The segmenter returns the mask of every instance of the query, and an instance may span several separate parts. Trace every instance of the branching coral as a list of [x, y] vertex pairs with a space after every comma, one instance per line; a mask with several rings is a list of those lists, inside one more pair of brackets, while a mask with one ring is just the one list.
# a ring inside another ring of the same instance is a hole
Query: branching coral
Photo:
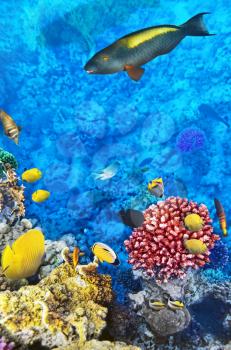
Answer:
[[[134, 230], [129, 240], [125, 240], [125, 245], [130, 257], [129, 262], [132, 264], [134, 269], [144, 269], [148, 275], [156, 277], [161, 280], [167, 280], [171, 277], [184, 277], [187, 269], [191, 267], [197, 269], [209, 262], [210, 249], [212, 249], [215, 241], [219, 239], [219, 236], [213, 234], [213, 229], [211, 225], [211, 221], [207, 207], [203, 204], [199, 205], [195, 202], [179, 197], [170, 197], [164, 201], [160, 202], [155, 205], [151, 205], [144, 213], [145, 220], [142, 226]], [[189, 231], [184, 224], [184, 218], [191, 213], [199, 214], [204, 223], [202, 228], [198, 232]], [[184, 246], [185, 239], [200, 239], [207, 247], [207, 251], [202, 254], [190, 254]]]
[[19, 218], [20, 217], [25, 215], [24, 198], [24, 187], [18, 185], [18, 179], [16, 174], [11, 165], [7, 163], [4, 165], [4, 169], [6, 177], [5, 179], [0, 179], [0, 211], [2, 215], [6, 218], [11, 217], [11, 218], [15, 216]]

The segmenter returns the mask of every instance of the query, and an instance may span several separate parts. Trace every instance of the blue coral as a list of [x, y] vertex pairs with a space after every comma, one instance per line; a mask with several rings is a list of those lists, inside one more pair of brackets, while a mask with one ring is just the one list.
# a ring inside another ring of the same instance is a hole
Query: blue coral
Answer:
[[176, 145], [177, 149], [181, 152], [183, 153], [197, 151], [203, 148], [205, 144], [206, 139], [204, 131], [196, 127], [188, 127], [190, 128], [186, 128], [182, 131], [180, 133], [177, 138]]
[[219, 269], [224, 268], [227, 264], [229, 260], [229, 253], [227, 245], [225, 244], [220, 240], [218, 242], [217, 240], [214, 247], [211, 251], [210, 259], [210, 263], [206, 265], [205, 266], [206, 269]]

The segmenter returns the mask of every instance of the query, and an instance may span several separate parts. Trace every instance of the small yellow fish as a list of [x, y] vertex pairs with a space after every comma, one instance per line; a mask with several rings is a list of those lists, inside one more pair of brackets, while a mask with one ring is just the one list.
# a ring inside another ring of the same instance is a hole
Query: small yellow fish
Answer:
[[22, 180], [28, 182], [28, 183], [32, 183], [38, 181], [42, 176], [42, 172], [37, 168], [33, 168], [29, 169], [23, 172], [22, 176]]
[[32, 194], [32, 200], [37, 203], [43, 202], [47, 200], [50, 196], [50, 192], [45, 190], [40, 189], [36, 191]]
[[154, 300], [150, 299], [152, 300], [149, 300], [149, 306], [154, 310], [158, 311], [165, 308], [166, 307], [165, 303], [161, 302], [163, 301]]
[[21, 130], [21, 126], [20, 128], [14, 121], [12, 117], [11, 117], [6, 113], [2, 110], [0, 110], [0, 119], [2, 123], [5, 134], [7, 136], [11, 139], [18, 145], [19, 139], [19, 134]]
[[45, 251], [45, 241], [43, 233], [37, 229], [32, 229], [21, 235], [12, 245], [12, 249], [8, 244], [5, 248], [2, 253], [1, 263], [3, 272], [6, 277], [10, 279], [14, 280], [31, 277], [31, 276], [35, 275], [38, 269], [41, 264]]
[[98, 259], [101, 263], [106, 262], [110, 264], [117, 265], [121, 264], [120, 263], [118, 258], [115, 252], [107, 245], [103, 243], [97, 242], [91, 248], [93, 253]]
[[178, 300], [174, 300], [168, 299], [168, 305], [170, 309], [174, 310], [183, 309], [185, 306], [183, 302]]
[[184, 241], [184, 247], [188, 250], [190, 254], [202, 254], [206, 252], [207, 251], [207, 247], [205, 243], [198, 239], [189, 239]]
[[163, 180], [162, 178], [156, 178], [148, 183], [148, 191], [154, 195], [158, 198], [159, 198], [163, 197], [164, 193], [164, 189]]

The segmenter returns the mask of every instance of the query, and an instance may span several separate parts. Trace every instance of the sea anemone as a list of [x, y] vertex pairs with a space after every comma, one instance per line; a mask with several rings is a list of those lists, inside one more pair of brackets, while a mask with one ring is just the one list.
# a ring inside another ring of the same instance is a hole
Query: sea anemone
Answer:
[[[160, 281], [166, 281], [172, 277], [184, 277], [188, 268], [192, 268], [197, 269], [203, 266], [210, 261], [209, 257], [210, 251], [214, 246], [215, 241], [219, 239], [219, 236], [213, 234], [213, 228], [207, 207], [203, 204], [198, 205], [196, 202], [190, 201], [184, 198], [176, 197], [170, 197], [164, 201], [159, 202], [155, 205], [152, 205], [144, 211], [144, 222], [142, 226], [135, 228], [129, 239], [124, 242], [129, 255], [129, 263], [133, 265], [133, 269], [141, 269], [145, 271], [147, 275], [154, 276]], [[191, 254], [184, 246], [185, 241], [191, 239], [199, 239], [207, 246], [207, 250], [203, 253], [199, 254]], [[203, 221], [203, 225], [199, 231], [190, 231], [184, 224], [184, 220], [187, 215], [192, 213], [198, 214]]]
[[182, 153], [197, 151], [203, 148], [206, 140], [205, 133], [201, 129], [194, 127], [189, 127], [181, 131], [177, 138], [176, 142], [176, 146], [178, 150]]

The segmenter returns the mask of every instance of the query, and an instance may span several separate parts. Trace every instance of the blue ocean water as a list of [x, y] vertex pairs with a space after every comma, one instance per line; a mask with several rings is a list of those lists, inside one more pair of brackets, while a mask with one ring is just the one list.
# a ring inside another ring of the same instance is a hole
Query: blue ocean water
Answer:
[[[39, 167], [43, 172], [43, 177], [37, 184], [26, 184], [26, 217], [37, 218], [47, 238], [57, 239], [65, 233], [75, 233], [80, 246], [89, 247], [95, 241], [105, 241], [119, 252], [121, 259], [125, 261], [123, 242], [131, 231], [119, 221], [118, 211], [125, 206], [144, 210], [152, 201], [145, 192], [148, 181], [161, 175], [164, 179], [167, 195], [181, 195], [207, 205], [214, 220], [216, 232], [220, 233], [213, 202], [214, 196], [220, 199], [226, 211], [229, 226], [231, 206], [230, 200], [231, 178], [230, 80], [231, 72], [229, 59], [231, 46], [229, 4], [227, 0], [212, 1], [132, 0], [97, 0], [34, 0], [4, 1], [0, 1], [0, 106], [15, 119], [22, 128], [19, 147], [2, 134], [0, 140], [0, 146], [15, 155], [19, 163], [18, 174], [31, 167]], [[112, 75], [88, 75], [82, 67], [93, 54], [127, 33], [146, 27], [161, 24], [181, 24], [199, 12], [211, 12], [205, 19], [210, 32], [218, 35], [209, 37], [187, 37], [170, 54], [159, 57], [145, 66], [145, 74], [139, 82], [131, 81], [125, 72]], [[119, 171], [112, 179], [104, 181], [95, 180], [93, 174], [114, 162], [119, 162]], [[52, 192], [49, 201], [39, 204], [31, 202], [31, 194], [37, 188], [44, 188]], [[189, 137], [186, 153], [180, 145], [186, 129], [199, 131], [199, 141]], [[230, 245], [230, 234], [225, 240], [226, 245]]]

